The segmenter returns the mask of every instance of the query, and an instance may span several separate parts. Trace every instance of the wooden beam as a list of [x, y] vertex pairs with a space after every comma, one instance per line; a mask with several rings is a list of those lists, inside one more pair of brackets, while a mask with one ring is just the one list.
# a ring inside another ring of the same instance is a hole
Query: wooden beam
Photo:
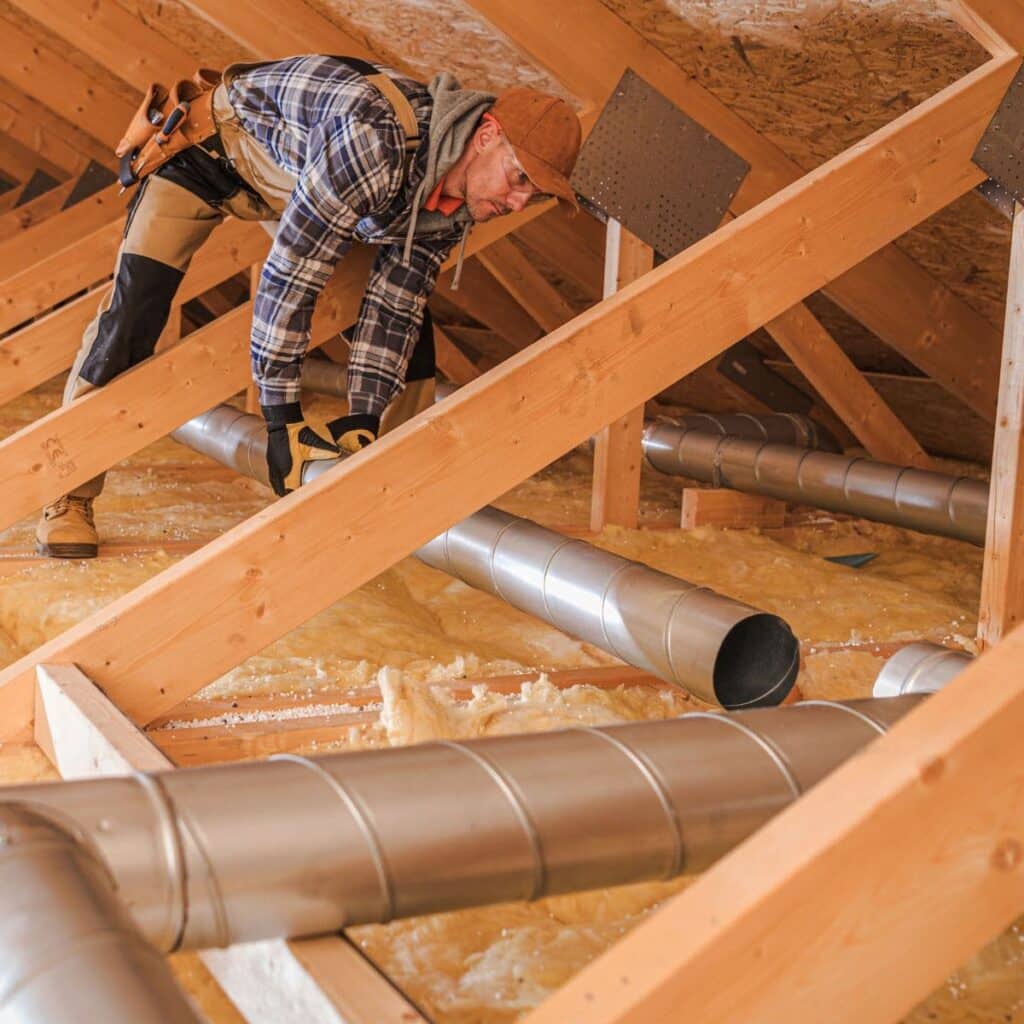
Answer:
[[491, 329], [507, 341], [516, 351], [542, 337], [544, 332], [529, 314], [513, 298], [478, 260], [465, 260], [459, 290], [452, 290], [452, 273], [443, 273], [438, 280], [435, 295]]
[[786, 503], [775, 499], [722, 489], [686, 487], [682, 492], [681, 529], [690, 529], [709, 525], [721, 529], [758, 527], [763, 528], [780, 528], [785, 525]]
[[1018, 630], [878, 740], [823, 781], [576, 976], [525, 1019], [524, 1024], [560, 1024], [568, 1020], [597, 1024], [641, 1024], [684, 1019], [710, 1024], [744, 1021], [827, 1021], [837, 1024], [900, 1020], [951, 973], [1024, 910], [1024, 776], [1020, 756], [1020, 723], [1024, 714], [1024, 631]]
[[91, 161], [97, 161], [113, 170], [117, 163], [112, 151], [85, 131], [60, 117], [7, 82], [0, 79], [0, 130], [61, 168], [73, 177], [83, 172]]
[[[194, 57], [149, 27], [146, 22], [131, 14], [113, 0], [91, 0], [87, 5], [75, 0], [11, 0], [14, 6], [44, 26], [56, 36], [86, 54], [111, 73], [143, 93], [152, 81], [162, 81], [166, 84], [191, 75], [198, 63]], [[126, 124], [118, 126], [122, 133]]]
[[604, 227], [597, 219], [583, 212], [575, 216], [565, 212], [559, 207], [543, 217], [533, 221], [516, 234], [530, 247], [538, 251], [579, 287], [587, 297], [596, 300], [602, 297], [604, 245]]
[[994, 56], [1024, 52], [1024, 2], [1020, 0], [942, 0], [942, 6], [952, 18]]
[[[823, 283], [977, 185], [982, 175], [970, 160], [978, 139], [1016, 70], [1016, 60], [990, 62], [739, 219], [679, 255], [498, 368], [239, 526], [0, 672], [0, 739], [19, 739], [31, 720], [33, 667], [46, 662], [76, 662], [135, 722], [148, 722], [408, 554], [451, 524], [481, 507], [657, 392], [821, 287]], [[212, 403], [211, 372], [227, 394], [239, 391], [244, 375], [241, 352], [211, 368], [202, 359], [170, 385], [164, 370], [191, 350], [189, 340], [63, 410], [84, 427], [58, 436], [81, 459], [75, 477], [83, 480], [166, 430], [166, 425]], [[10, 491], [39, 486], [19, 466], [17, 481], [1, 473]], [[103, 416], [108, 429], [76, 419], [83, 407]], [[347, 273], [349, 302], [358, 303], [362, 283]], [[309, 574], [301, 568], [313, 562], [331, 570]], [[154, 371], [161, 380], [135, 386]], [[124, 441], [127, 423], [135, 440]]]
[[[304, 941], [268, 941], [220, 950], [201, 951], [199, 958], [251, 1024], [308, 1024], [313, 1020], [327, 1024], [427, 1024], [411, 1004], [377, 971], [345, 937], [330, 936]], [[89, 778], [106, 775], [165, 771], [175, 767], [75, 666], [39, 666], [37, 692], [36, 740], [64, 778]]]
[[0, 20], [0, 29], [4, 42], [3, 76], [17, 88], [56, 114], [75, 125], [87, 125], [89, 133], [112, 149], [116, 146], [135, 111], [135, 106], [78, 69], [49, 47], [41, 45], [10, 21]]
[[[780, 149], [757, 132], [599, 0], [566, 0], [555, 7], [543, 0], [473, 0], [471, 5], [578, 97], [590, 104], [603, 104], [628, 66], [750, 163], [751, 170], [730, 208], [739, 215], [793, 182], [805, 172]], [[889, 245], [828, 285], [824, 291], [840, 306], [985, 419], [994, 423], [1000, 339], [998, 330], [895, 246]], [[970, 0], [977, 7], [1001, 8], [1004, 0]], [[1022, 0], [1010, 0], [1018, 10]]]
[[374, 61], [375, 55], [366, 44], [325, 17], [301, 0], [276, 0], [272, 6], [223, 3], [218, 0], [183, 0], [185, 6], [262, 59], [276, 59], [309, 52], [342, 54]]
[[[122, 225], [127, 199], [119, 195], [120, 185], [112, 185], [55, 216], [29, 228], [17, 236], [0, 243], [0, 285], [5, 292], [7, 283], [12, 280], [25, 282], [30, 269], [47, 260], [52, 266], [59, 255], [68, 260], [67, 251], [88, 239], [97, 232], [115, 220]], [[108, 274], [112, 268], [111, 264], [107, 269]]]
[[910, 432], [878, 394], [837, 342], [802, 302], [767, 324], [765, 328], [826, 403], [875, 459], [892, 464], [932, 468], [932, 461]]
[[993, 450], [987, 535], [984, 559], [978, 631], [978, 641], [982, 649], [994, 646], [1024, 619], [1024, 207], [1017, 203], [1014, 216], [997, 424]]
[[[640, 405], [598, 432], [595, 439], [590, 516], [590, 528], [599, 533], [608, 523], [635, 529], [639, 524], [639, 506], [641, 470], [643, 459], [641, 443], [644, 419], [644, 406]], [[617, 220], [609, 219], [607, 229], [603, 292], [606, 299], [644, 276], [654, 267], [654, 250], [621, 226]]]
[[434, 331], [437, 367], [445, 377], [454, 384], [460, 386], [470, 383], [482, 374], [476, 366], [462, 351], [441, 328], [435, 324]]
[[40, 170], [59, 182], [66, 180], [69, 176], [68, 172], [0, 129], [0, 172], [6, 177], [26, 183], [31, 179], [36, 170]]
[[35, 199], [0, 216], [0, 243], [18, 236], [23, 232], [60, 212], [76, 183], [72, 181], [68, 181], [46, 192]]
[[552, 284], [532, 265], [527, 257], [508, 237], [491, 246], [476, 258], [545, 332], [549, 333], [573, 318], [575, 311]]
[[13, 211], [19, 201], [27, 185], [20, 183], [0, 195], [0, 216], [4, 216]]

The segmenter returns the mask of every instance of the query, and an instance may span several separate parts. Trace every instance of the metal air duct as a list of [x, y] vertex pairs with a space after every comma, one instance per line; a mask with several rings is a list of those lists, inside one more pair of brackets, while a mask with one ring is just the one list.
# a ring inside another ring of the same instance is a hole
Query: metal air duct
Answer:
[[928, 642], [909, 644], [887, 660], [874, 683], [873, 694], [875, 698], [888, 698], [913, 694], [925, 694], [937, 692], [974, 661], [971, 655]]
[[643, 452], [651, 465], [662, 472], [682, 476], [730, 488], [858, 516], [924, 532], [984, 545], [987, 521], [988, 487], [984, 482], [859, 458], [729, 437], [716, 437], [658, 421], [645, 426]]
[[[728, 715], [702, 712], [671, 720], [454, 742], [447, 741], [308, 759], [296, 757], [162, 773], [4, 788], [4, 803], [29, 805], [77, 836], [100, 855], [143, 935], [161, 952], [334, 932], [341, 927], [699, 872], [730, 850], [925, 698], [907, 697], [845, 704], [813, 702]], [[5, 900], [18, 899], [18, 887], [4, 884]], [[0, 944], [0, 959], [6, 967], [12, 944]]]
[[[108, 1024], [201, 1024], [202, 1020], [178, 988], [164, 959], [144, 940], [118, 896], [108, 865], [86, 844], [55, 821], [45, 799], [41, 810], [34, 806], [34, 795], [21, 789], [23, 803], [0, 801], [0, 1024], [80, 1024], [84, 1021]], [[82, 831], [101, 831], [104, 818], [98, 807], [95, 816], [81, 820]], [[145, 827], [159, 827], [153, 819]]]
[[[709, 703], [731, 709], [780, 704], [794, 685], [799, 666], [799, 645], [786, 623], [780, 618], [517, 517], [488, 507], [461, 521], [414, 553], [422, 561], [500, 598], [562, 630], [685, 689]], [[266, 435], [263, 420], [228, 406], [219, 406], [179, 428], [173, 435], [177, 440], [242, 473], [267, 482]], [[305, 483], [335, 466], [335, 461], [309, 463]]]

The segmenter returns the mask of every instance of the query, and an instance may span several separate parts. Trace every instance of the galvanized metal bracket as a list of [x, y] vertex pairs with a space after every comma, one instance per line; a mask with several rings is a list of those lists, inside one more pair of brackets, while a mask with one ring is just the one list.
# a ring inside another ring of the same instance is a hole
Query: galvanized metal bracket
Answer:
[[974, 163], [983, 170], [1019, 203], [1024, 203], [1024, 66], [1012, 82], [1003, 100], [982, 137], [973, 156]]
[[581, 152], [571, 183], [585, 201], [616, 220], [665, 258], [671, 257], [717, 229], [749, 169], [748, 163], [628, 68], [610, 97]]

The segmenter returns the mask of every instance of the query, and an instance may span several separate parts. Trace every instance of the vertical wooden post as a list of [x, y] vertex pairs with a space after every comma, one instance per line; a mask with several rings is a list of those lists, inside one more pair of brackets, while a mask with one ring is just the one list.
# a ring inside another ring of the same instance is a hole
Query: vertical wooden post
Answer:
[[[596, 532], [611, 524], [635, 528], [638, 524], [641, 463], [642, 459], [641, 442], [644, 411], [643, 405], [601, 430], [596, 439], [593, 474], [590, 528]], [[621, 226], [617, 220], [609, 219], [607, 227], [603, 295], [606, 299], [653, 268], [653, 250]]]
[[995, 645], [1024, 618], [1024, 206], [1017, 204], [1015, 208], [995, 437], [992, 463], [988, 523], [983, 571], [978, 633], [979, 646], [984, 649]]
[[[245, 412], [252, 414], [260, 414], [260, 407], [258, 389], [251, 375], [250, 370], [245, 399]], [[254, 308], [255, 300], [262, 270], [262, 263], [257, 262], [250, 269], [250, 302]]]

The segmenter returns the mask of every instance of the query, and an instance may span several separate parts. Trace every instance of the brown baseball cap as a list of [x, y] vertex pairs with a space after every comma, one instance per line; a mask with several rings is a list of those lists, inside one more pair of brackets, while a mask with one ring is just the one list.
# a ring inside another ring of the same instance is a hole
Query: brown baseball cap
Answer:
[[569, 181], [579, 153], [582, 133], [579, 118], [569, 104], [555, 96], [526, 87], [516, 86], [502, 92], [488, 113], [498, 122], [530, 180], [539, 191], [555, 196], [578, 209], [575, 193]]

